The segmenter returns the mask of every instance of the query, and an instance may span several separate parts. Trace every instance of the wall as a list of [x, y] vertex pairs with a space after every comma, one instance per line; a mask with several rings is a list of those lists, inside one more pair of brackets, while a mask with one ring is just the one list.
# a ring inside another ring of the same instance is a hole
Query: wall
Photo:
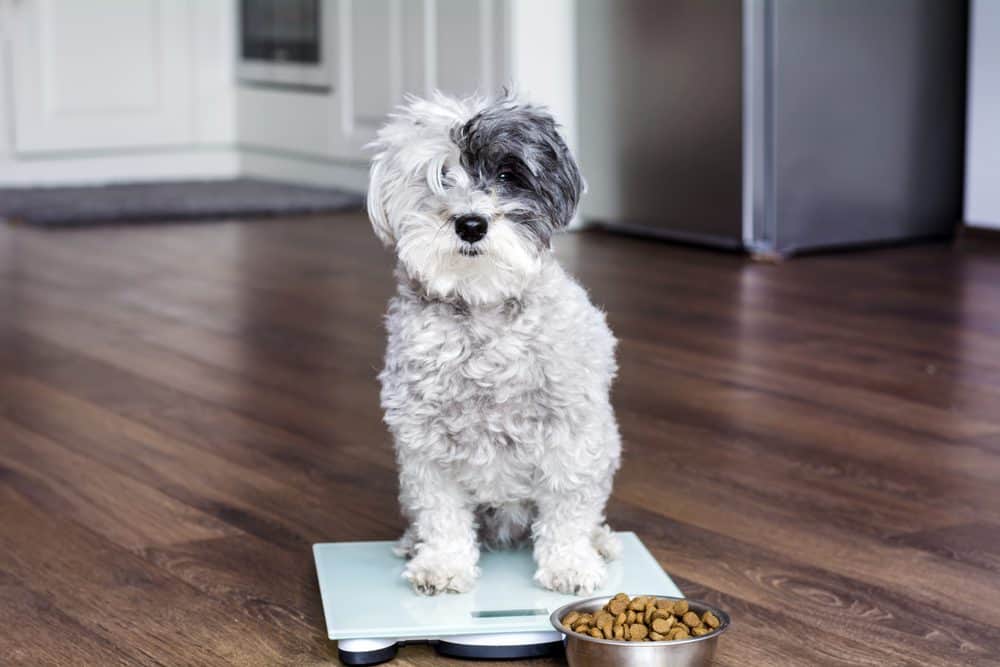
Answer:
[[974, 0], [971, 7], [969, 101], [969, 110], [967, 130], [965, 211], [965, 222], [971, 226], [1000, 229], [1000, 3], [995, 0]]
[[7, 4], [0, 2], [0, 164], [8, 161], [12, 143], [12, 127], [10, 123], [11, 101], [9, 94], [9, 40], [10, 18], [8, 14], [9, 8]]

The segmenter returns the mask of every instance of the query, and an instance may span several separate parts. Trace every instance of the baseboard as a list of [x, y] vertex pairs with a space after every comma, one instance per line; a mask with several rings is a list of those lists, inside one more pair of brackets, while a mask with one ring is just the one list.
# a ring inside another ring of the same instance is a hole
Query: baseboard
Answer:
[[249, 176], [284, 182], [312, 184], [361, 192], [367, 190], [368, 166], [366, 162], [340, 160], [274, 151], [247, 146], [183, 151], [161, 151], [83, 155], [75, 154], [49, 155], [44, 158], [23, 158], [16, 161], [0, 161], [0, 186], [29, 186], [33, 187], [98, 184], [116, 182], [142, 182], [160, 180], [210, 180]]
[[744, 247], [741, 238], [732, 237], [710, 234], [703, 234], [648, 227], [634, 224], [617, 222], [610, 223], [603, 220], [591, 220], [591, 225], [613, 233], [618, 233], [641, 238], [660, 240], [687, 245], [717, 248], [728, 251], [743, 251]]
[[240, 163], [237, 151], [231, 148], [221, 148], [208, 150], [168, 151], [141, 153], [124, 153], [116, 155], [67, 155], [55, 157], [48, 156], [43, 159], [20, 159], [16, 161], [0, 161], [0, 186], [36, 186], [81, 185], [115, 182], [139, 182], [161, 180], [208, 180], [238, 177]]
[[292, 154], [279, 153], [252, 147], [240, 146], [240, 173], [247, 176], [279, 181], [311, 184], [328, 187], [336, 187], [355, 192], [366, 192], [368, 179], [368, 163], [343, 161]]
[[1000, 240], [1000, 226], [990, 226], [966, 223], [960, 227], [958, 237], [960, 239], [979, 239]]

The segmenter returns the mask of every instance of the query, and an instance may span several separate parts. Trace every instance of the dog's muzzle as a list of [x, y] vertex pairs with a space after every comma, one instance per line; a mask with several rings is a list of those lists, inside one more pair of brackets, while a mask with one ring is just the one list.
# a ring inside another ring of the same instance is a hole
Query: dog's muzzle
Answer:
[[482, 239], [486, 234], [488, 229], [488, 223], [486, 219], [480, 216], [474, 215], [459, 216], [455, 221], [455, 231], [460, 239], [468, 243], [475, 243]]

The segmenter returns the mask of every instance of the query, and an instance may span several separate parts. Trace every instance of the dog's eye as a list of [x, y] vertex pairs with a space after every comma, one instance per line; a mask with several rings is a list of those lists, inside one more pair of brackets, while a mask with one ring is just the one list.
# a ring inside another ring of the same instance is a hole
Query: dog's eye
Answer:
[[524, 178], [524, 174], [525, 170], [518, 160], [512, 159], [506, 159], [499, 164], [497, 168], [496, 180], [509, 186], [524, 187], [525, 183]]

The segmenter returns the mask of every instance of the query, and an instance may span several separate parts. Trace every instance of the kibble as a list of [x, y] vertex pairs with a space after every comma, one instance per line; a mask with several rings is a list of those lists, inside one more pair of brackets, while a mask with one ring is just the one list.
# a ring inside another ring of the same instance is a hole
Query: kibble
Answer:
[[562, 620], [562, 624], [574, 632], [599, 639], [639, 642], [644, 641], [674, 641], [707, 635], [717, 630], [721, 625], [719, 618], [709, 610], [700, 615], [690, 609], [687, 600], [675, 600], [645, 596], [630, 598], [625, 593], [618, 593], [602, 608], [592, 613], [569, 612]]
[[651, 629], [655, 632], [661, 634], [667, 633], [673, 624], [673, 617], [671, 616], [669, 621], [663, 618], [654, 619], [651, 625]]
[[612, 614], [616, 616], [620, 616], [627, 610], [628, 604], [628, 599], [614, 598], [606, 605], [606, 609]]
[[630, 635], [632, 641], [640, 640], [644, 638], [648, 635], [648, 628], [644, 625], [639, 623], [635, 623], [630, 626]]

